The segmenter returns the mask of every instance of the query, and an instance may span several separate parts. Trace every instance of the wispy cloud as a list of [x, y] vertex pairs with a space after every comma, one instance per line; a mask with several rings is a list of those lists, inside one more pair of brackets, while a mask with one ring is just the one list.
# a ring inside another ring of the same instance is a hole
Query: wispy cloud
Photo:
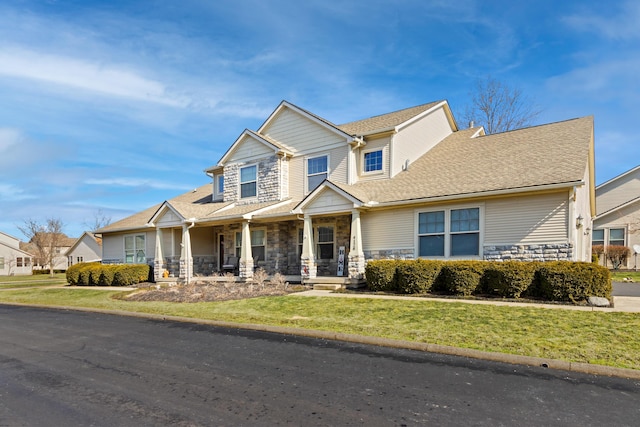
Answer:
[[8, 184], [0, 183], [0, 200], [3, 200], [5, 202], [11, 202], [31, 199], [35, 199], [37, 196], [29, 194], [22, 189], [12, 184]]
[[586, 11], [570, 15], [565, 18], [566, 23], [578, 30], [602, 35], [610, 39], [619, 40], [631, 40], [640, 38], [640, 3], [636, 0], [627, 0], [629, 1], [623, 2], [618, 9], [615, 2], [607, 3], [605, 8], [603, 3], [597, 4], [597, 10]]
[[135, 178], [110, 178], [106, 179], [87, 179], [84, 184], [109, 187], [143, 187], [161, 190], [183, 190], [188, 189], [188, 186], [177, 184], [173, 182], [165, 182], [147, 179]]
[[178, 107], [183, 107], [189, 104], [187, 100], [169, 94], [165, 85], [160, 82], [143, 77], [134, 71], [112, 65], [96, 63], [74, 58], [52, 55], [16, 47], [10, 48], [5, 47], [0, 52], [0, 75], [66, 86], [98, 93], [104, 95], [138, 100]]

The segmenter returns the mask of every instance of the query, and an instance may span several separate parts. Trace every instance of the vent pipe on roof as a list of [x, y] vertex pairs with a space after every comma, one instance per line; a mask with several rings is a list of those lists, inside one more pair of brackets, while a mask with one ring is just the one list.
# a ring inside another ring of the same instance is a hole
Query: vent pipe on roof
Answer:
[[469, 124], [469, 128], [473, 128], [475, 124], [474, 121], [470, 121]]

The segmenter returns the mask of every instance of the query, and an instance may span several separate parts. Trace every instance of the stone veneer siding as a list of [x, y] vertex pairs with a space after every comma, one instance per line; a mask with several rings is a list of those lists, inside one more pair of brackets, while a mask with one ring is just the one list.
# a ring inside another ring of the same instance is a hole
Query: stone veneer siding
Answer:
[[[246, 204], [280, 200], [280, 164], [279, 159], [275, 154], [266, 158], [261, 159], [256, 162], [252, 162], [231, 164], [224, 167], [224, 180], [225, 184], [224, 193], [224, 201], [235, 201], [239, 204]], [[249, 198], [245, 200], [240, 199], [239, 174], [241, 167], [253, 165], [257, 165], [257, 198]]]
[[526, 261], [571, 261], [573, 258], [573, 245], [566, 243], [564, 244], [545, 244], [523, 245], [499, 245], [493, 246], [485, 245], [483, 249], [483, 259], [493, 261], [505, 261], [509, 260]]
[[[544, 244], [522, 245], [485, 245], [483, 248], [483, 259], [490, 261], [505, 261], [509, 260], [528, 261], [569, 261], [573, 259], [573, 246], [568, 243], [564, 244]], [[393, 259], [414, 259], [414, 249], [389, 249], [387, 250], [374, 250], [364, 251], [366, 260]]]

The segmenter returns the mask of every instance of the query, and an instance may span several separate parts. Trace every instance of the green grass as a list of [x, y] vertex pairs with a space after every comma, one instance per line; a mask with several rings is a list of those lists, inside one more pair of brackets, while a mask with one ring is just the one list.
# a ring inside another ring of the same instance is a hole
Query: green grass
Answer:
[[566, 310], [529, 307], [510, 307], [418, 300], [412, 301], [342, 298], [300, 297], [270, 297], [211, 303], [132, 302], [114, 298], [123, 292], [85, 289], [32, 289], [0, 292], [0, 301], [120, 310], [223, 321], [295, 327], [429, 343], [488, 351], [580, 362], [636, 369], [640, 368], [640, 314]]
[[621, 282], [626, 278], [630, 278], [636, 283], [640, 283], [640, 271], [616, 271], [612, 270], [611, 272], [611, 276], [613, 281]]
[[65, 273], [56, 273], [52, 278], [49, 274], [37, 275], [28, 275], [6, 276], [0, 276], [0, 289], [28, 287], [35, 287], [51, 285], [67, 284]]

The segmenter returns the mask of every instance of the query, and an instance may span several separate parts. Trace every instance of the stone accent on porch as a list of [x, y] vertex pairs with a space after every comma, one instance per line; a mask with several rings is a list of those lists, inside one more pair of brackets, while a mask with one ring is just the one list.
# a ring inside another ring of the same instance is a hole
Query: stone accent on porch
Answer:
[[483, 249], [483, 256], [484, 260], [499, 261], [515, 260], [520, 261], [571, 261], [573, 258], [573, 245], [566, 243], [564, 244], [543, 244], [521, 245], [485, 245]]

